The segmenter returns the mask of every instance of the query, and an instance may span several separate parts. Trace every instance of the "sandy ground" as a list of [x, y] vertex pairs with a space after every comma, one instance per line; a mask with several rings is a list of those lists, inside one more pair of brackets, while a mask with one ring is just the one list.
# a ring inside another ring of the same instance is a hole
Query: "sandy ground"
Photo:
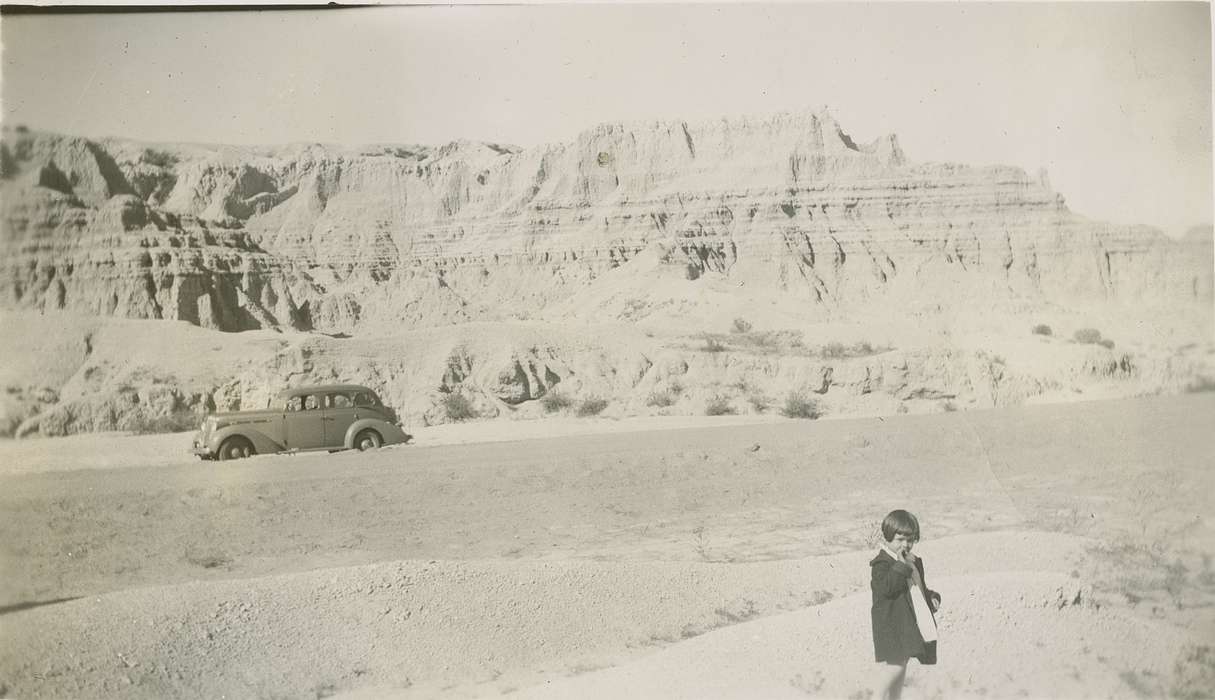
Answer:
[[907, 697], [1203, 697], [1215, 684], [1215, 536], [1207, 519], [1215, 491], [1215, 395], [1207, 394], [935, 415], [813, 422], [695, 419], [691, 425], [599, 420], [525, 424], [455, 426], [418, 434], [418, 444], [365, 453], [259, 457], [239, 463], [202, 463], [181, 452], [189, 436], [95, 436], [0, 444], [0, 523], [4, 582], [0, 590], [0, 694], [16, 697], [125, 696], [346, 697], [866, 697], [870, 667], [866, 577], [877, 521], [891, 507], [908, 507], [922, 518], [929, 583], [944, 594], [941, 664], [911, 669]]

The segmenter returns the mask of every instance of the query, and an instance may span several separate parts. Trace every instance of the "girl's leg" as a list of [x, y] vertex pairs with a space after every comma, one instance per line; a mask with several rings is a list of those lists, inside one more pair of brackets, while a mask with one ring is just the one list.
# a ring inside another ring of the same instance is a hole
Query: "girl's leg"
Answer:
[[899, 700], [904, 683], [907, 667], [907, 661], [900, 663], [894, 663], [890, 662], [882, 663], [877, 666], [877, 680], [878, 684], [874, 700]]

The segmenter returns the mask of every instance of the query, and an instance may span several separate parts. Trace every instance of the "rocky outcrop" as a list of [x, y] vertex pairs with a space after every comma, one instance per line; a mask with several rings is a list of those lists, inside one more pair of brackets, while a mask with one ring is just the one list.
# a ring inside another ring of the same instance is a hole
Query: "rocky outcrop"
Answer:
[[[739, 414], [778, 414], [785, 409], [790, 395], [814, 402], [823, 415], [833, 417], [1012, 406], [1032, 401], [1183, 392], [1199, 377], [1214, 377], [1209, 347], [1160, 356], [1027, 335], [1028, 349], [1005, 355], [982, 349], [939, 345], [898, 348], [860, 346], [839, 354], [804, 346], [791, 331], [751, 345], [742, 335], [725, 339], [723, 350], [652, 337], [628, 323], [588, 330], [573, 324], [472, 323], [374, 336], [338, 337], [292, 332], [219, 333], [185, 323], [10, 313], [0, 319], [8, 333], [0, 338], [0, 356], [12, 359], [0, 368], [0, 436], [59, 435], [93, 431], [190, 429], [204, 412], [264, 408], [279, 390], [301, 384], [347, 382], [371, 385], [413, 427], [449, 422], [449, 397], [462, 396], [478, 418], [536, 418], [561, 410], [573, 413], [590, 398], [604, 401], [606, 416], [706, 414], [711, 404]], [[546, 398], [555, 394], [564, 400], [546, 406]]]
[[[439, 147], [393, 146], [344, 149], [309, 144], [267, 149], [98, 142], [46, 134], [5, 132], [0, 161], [3, 166], [3, 304], [18, 308], [61, 308], [139, 318], [179, 319], [222, 330], [285, 327], [343, 332], [389, 325], [421, 326], [548, 315], [624, 318], [619, 300], [644, 295], [656, 271], [688, 281], [723, 280], [784, 301], [811, 315], [869, 304], [1064, 303], [1080, 301], [1211, 301], [1211, 237], [1170, 241], [1153, 229], [1094, 223], [1071, 212], [1043, 175], [1031, 176], [1016, 168], [913, 163], [892, 135], [857, 144], [826, 111], [754, 119], [598, 125], [569, 142], [526, 149], [466, 141]], [[645, 273], [612, 276], [613, 294], [594, 290], [608, 273], [642, 261]], [[631, 319], [671, 311], [633, 308]]]

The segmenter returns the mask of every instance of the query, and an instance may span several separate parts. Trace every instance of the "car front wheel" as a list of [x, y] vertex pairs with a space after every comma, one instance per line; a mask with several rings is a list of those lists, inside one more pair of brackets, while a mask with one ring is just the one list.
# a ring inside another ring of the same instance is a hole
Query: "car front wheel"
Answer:
[[382, 438], [377, 432], [370, 430], [365, 430], [358, 434], [354, 442], [356, 448], [361, 451], [376, 449], [382, 445]]
[[254, 447], [247, 439], [240, 437], [233, 437], [226, 440], [221, 444], [218, 455], [220, 460], [224, 461], [245, 458], [256, 454]]

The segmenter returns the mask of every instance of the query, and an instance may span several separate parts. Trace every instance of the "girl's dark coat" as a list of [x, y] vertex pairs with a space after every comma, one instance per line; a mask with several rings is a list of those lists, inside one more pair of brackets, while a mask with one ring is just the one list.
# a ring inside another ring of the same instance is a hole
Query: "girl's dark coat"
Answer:
[[[896, 560], [883, 549], [870, 563], [871, 571], [872, 608], [871, 613], [876, 662], [904, 663], [910, 658], [916, 658], [923, 664], [936, 664], [936, 641], [925, 643], [918, 629], [910, 596], [912, 589], [907, 580], [911, 573], [910, 565]], [[927, 589], [922, 562], [918, 557], [915, 562], [924, 590], [925, 599], [932, 611], [939, 607], [940, 595]]]

